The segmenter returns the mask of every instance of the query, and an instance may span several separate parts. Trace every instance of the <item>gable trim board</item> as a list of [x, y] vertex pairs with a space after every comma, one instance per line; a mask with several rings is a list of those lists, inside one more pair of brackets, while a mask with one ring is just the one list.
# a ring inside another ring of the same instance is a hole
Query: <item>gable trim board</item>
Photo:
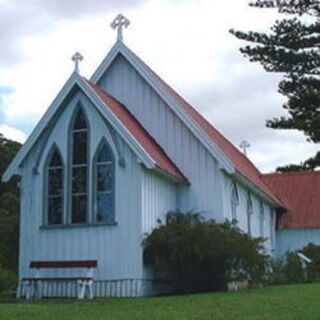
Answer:
[[[253, 192], [257, 193], [270, 203], [280, 207], [285, 208], [284, 204], [270, 189], [261, 178], [261, 174], [257, 168], [237, 149], [189, 104], [151, 69], [121, 41], [118, 41], [112, 48], [105, 58], [91, 77], [91, 81], [97, 84], [119, 54], [123, 56], [135, 69], [138, 73], [176, 114], [180, 119], [199, 140], [214, 158], [218, 160], [219, 165], [227, 174], [232, 175], [241, 183], [250, 188]], [[242, 162], [242, 167], [237, 166]], [[233, 161], [235, 157], [237, 157], [237, 161]]]
[[[11, 163], [2, 176], [2, 181], [7, 182], [14, 174], [18, 174], [23, 161], [30, 151], [33, 146], [38, 140], [42, 132], [50, 127], [53, 118], [56, 113], [72, 89], [77, 85], [87, 96], [93, 103], [102, 117], [111, 123], [123, 140], [127, 142], [128, 144], [138, 156], [142, 163], [150, 170], [154, 169], [165, 176], [169, 177], [178, 183], [188, 183], [187, 179], [175, 165], [151, 136], [144, 130], [143, 135], [145, 141], [156, 145], [151, 155], [139, 142], [134, 135], [114, 113], [109, 103], [117, 103], [119, 108], [126, 108], [110, 96], [109, 97], [110, 100], [108, 104], [106, 100], [101, 98], [101, 94], [98, 94], [90, 84], [76, 72], [74, 72], [58, 94], [25, 143], [16, 155]], [[137, 126], [141, 126], [135, 118], [131, 115], [133, 123], [136, 122]], [[158, 163], [155, 158], [162, 161]], [[109, 95], [101, 89], [106, 95]]]

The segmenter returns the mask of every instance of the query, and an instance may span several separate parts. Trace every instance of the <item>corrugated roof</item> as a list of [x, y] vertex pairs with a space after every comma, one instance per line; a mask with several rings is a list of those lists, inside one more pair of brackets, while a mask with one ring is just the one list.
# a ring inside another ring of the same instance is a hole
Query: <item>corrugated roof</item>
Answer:
[[173, 176], [177, 179], [188, 184], [188, 180], [174, 163], [165, 152], [127, 108], [104, 90], [97, 85], [88, 80], [86, 80], [94, 91], [111, 111], [131, 134], [136, 140], [155, 162], [158, 168]]
[[320, 171], [315, 171], [313, 172], [303, 172], [281, 173], [265, 174], [262, 178], [276, 194], [279, 197], [286, 203], [288, 203], [289, 211], [281, 216], [278, 226], [281, 229], [320, 228]]

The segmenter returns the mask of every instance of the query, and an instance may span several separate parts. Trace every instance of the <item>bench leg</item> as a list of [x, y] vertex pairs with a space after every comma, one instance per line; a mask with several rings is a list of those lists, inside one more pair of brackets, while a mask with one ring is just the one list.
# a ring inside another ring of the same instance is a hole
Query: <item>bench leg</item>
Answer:
[[85, 281], [79, 280], [77, 282], [77, 293], [78, 299], [83, 299], [85, 294]]
[[91, 280], [78, 280], [78, 284], [77, 288], [78, 292], [77, 293], [78, 299], [84, 299], [86, 296], [86, 291], [88, 291], [88, 297], [89, 299], [93, 299], [93, 281]]
[[89, 299], [93, 299], [93, 282], [94, 281], [91, 280], [87, 281], [87, 283], [89, 294]]

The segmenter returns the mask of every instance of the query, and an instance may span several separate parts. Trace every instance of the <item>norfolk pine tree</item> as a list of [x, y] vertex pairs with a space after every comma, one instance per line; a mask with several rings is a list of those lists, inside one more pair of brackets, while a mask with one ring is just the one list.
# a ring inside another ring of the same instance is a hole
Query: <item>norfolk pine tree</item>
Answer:
[[[238, 38], [253, 43], [240, 49], [240, 52], [252, 62], [259, 62], [267, 72], [281, 73], [285, 76], [278, 86], [278, 91], [287, 98], [283, 106], [288, 112], [287, 117], [274, 118], [267, 121], [267, 127], [278, 129], [296, 129], [304, 133], [309, 142], [320, 143], [320, 4], [319, 0], [273, 0], [267, 1], [259, 0], [248, 4], [253, 7], [269, 9], [273, 9], [288, 16], [275, 22], [268, 33], [250, 31], [246, 32], [231, 30], [229, 31]], [[315, 156], [297, 165], [290, 165], [276, 169], [280, 171], [292, 171], [313, 170], [320, 166], [320, 151]]]

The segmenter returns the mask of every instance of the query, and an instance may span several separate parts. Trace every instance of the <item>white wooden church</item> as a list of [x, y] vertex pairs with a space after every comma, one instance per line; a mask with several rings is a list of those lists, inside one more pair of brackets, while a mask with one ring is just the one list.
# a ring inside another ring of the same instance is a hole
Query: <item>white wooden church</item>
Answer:
[[[233, 145], [125, 45], [122, 39], [122, 28], [128, 26], [129, 22], [124, 16], [119, 15], [112, 25], [118, 30], [118, 40], [89, 80], [79, 75], [78, 64], [82, 57], [77, 53], [73, 58], [76, 68], [4, 174], [3, 180], [7, 181], [15, 174], [21, 175], [21, 230], [19, 267], [20, 289], [23, 295], [23, 285], [30, 286], [36, 273], [42, 277], [41, 294], [45, 296], [74, 296], [77, 292], [77, 285], [92, 288], [95, 297], [116, 296], [143, 296], [155, 293], [151, 275], [143, 264], [141, 243], [145, 234], [157, 226], [157, 219], [163, 220], [167, 212], [177, 210], [184, 212], [192, 210], [207, 218], [219, 221], [236, 219], [243, 230], [253, 236], [266, 237], [266, 250], [272, 255], [275, 250], [275, 226], [277, 212], [284, 211], [286, 207], [264, 181], [260, 172], [248, 158]], [[83, 275], [83, 268], [90, 269], [90, 274]], [[81, 275], [78, 282], [69, 281]], [[50, 277], [56, 277], [56, 281], [50, 281]]]

